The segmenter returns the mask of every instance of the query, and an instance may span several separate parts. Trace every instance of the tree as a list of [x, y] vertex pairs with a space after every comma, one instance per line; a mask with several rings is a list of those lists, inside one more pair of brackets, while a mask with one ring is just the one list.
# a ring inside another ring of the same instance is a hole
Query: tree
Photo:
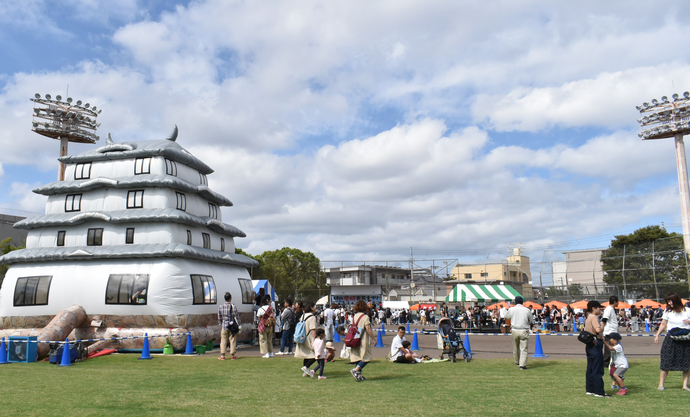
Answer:
[[688, 271], [686, 262], [682, 235], [675, 233], [669, 233], [661, 226], [647, 226], [627, 235], [615, 236], [607, 250], [603, 253], [601, 261], [604, 274], [604, 281], [609, 284], [627, 285], [629, 293], [637, 294], [647, 298], [658, 298], [671, 291], [683, 293], [687, 292]]
[[[12, 251], [19, 249], [23, 249], [26, 245], [18, 246], [14, 246], [12, 238], [8, 237], [0, 242], [0, 247], [2, 251], [2, 256]], [[6, 273], [9, 268], [9, 265], [0, 265], [0, 287], [1, 287]]]
[[305, 301], [316, 301], [320, 294], [320, 289], [326, 290], [326, 275], [320, 270], [320, 261], [312, 252], [303, 252], [298, 249], [285, 247], [279, 250], [265, 252], [252, 258], [258, 261], [260, 265], [253, 270], [253, 279], [267, 279], [273, 287], [279, 299], [284, 300], [288, 298], [299, 299]]

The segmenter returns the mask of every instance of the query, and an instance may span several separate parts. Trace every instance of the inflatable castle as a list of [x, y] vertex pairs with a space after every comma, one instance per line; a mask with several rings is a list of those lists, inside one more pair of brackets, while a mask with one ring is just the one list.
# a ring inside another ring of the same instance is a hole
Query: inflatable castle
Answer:
[[[0, 291], [0, 336], [37, 336], [39, 340], [63, 340], [67, 336], [74, 340], [127, 337], [149, 335], [151, 348], [162, 348], [168, 338], [176, 349], [185, 349], [186, 332], [191, 332], [194, 344], [202, 344], [220, 335], [216, 312], [226, 292], [230, 292], [244, 324], [239, 340], [252, 340], [254, 291], [247, 268], [259, 265], [255, 260], [235, 253], [234, 238], [246, 236], [241, 230], [222, 221], [220, 207], [233, 205], [228, 199], [209, 188], [207, 178], [214, 170], [177, 144], [177, 127], [168, 139], [114, 144], [109, 135], [105, 146], [84, 153], [58, 158], [65, 165], [64, 180], [38, 187], [34, 192], [48, 197], [44, 215], [22, 220], [13, 226], [28, 230], [26, 247], [0, 257], [0, 264], [10, 265]], [[143, 339], [117, 339], [102, 344], [114, 348], [141, 349]], [[39, 343], [39, 357], [48, 353], [45, 344]]]

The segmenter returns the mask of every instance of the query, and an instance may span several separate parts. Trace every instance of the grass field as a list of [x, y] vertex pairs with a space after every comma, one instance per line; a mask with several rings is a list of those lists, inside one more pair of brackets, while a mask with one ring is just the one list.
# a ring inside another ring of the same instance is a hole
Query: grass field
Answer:
[[[378, 416], [401, 415], [417, 416], [434, 415], [496, 416], [513, 415], [613, 415], [617, 414], [647, 416], [660, 414], [685, 415], [690, 404], [690, 392], [681, 391], [681, 372], [671, 372], [665, 393], [657, 391], [658, 359], [632, 359], [627, 373], [629, 393], [626, 397], [598, 398], [584, 395], [584, 377], [586, 364], [584, 360], [530, 360], [528, 370], [519, 370], [510, 359], [474, 360], [470, 362], [407, 365], [391, 364], [382, 360], [372, 361], [364, 371], [367, 381], [356, 383], [349, 373], [350, 365], [342, 361], [326, 364], [326, 380], [301, 378], [301, 360], [293, 358], [262, 359], [254, 357], [222, 362], [212, 354], [201, 356], [155, 356], [153, 360], [137, 360], [138, 354], [103, 356], [68, 367], [60, 367], [44, 362], [28, 364], [9, 364], [0, 366], [0, 409], [3, 415], [77, 415], [81, 416], [160, 415], [172, 416], [187, 415], [209, 416], [220, 415], [367, 415]], [[611, 385], [607, 374], [604, 384]]]

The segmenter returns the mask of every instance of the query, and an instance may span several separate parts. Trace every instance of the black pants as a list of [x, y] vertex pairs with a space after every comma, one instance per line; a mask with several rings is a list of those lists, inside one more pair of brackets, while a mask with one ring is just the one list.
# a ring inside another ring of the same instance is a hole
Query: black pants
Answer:
[[319, 376], [323, 376], [323, 374], [325, 363], [325, 359], [316, 359], [317, 365], [317, 366], [318, 367], [314, 368], [314, 372], [316, 372], [316, 370], [319, 370]]
[[597, 339], [596, 345], [586, 346], [587, 363], [586, 380], [586, 392], [603, 395], [605, 394], [604, 388], [603, 377], [604, 373], [603, 352], [602, 353], [603, 343], [601, 340]]
[[308, 370], [310, 367], [316, 360], [312, 358], [313, 359], [304, 359], [303, 362], [303, 366], [307, 367]]

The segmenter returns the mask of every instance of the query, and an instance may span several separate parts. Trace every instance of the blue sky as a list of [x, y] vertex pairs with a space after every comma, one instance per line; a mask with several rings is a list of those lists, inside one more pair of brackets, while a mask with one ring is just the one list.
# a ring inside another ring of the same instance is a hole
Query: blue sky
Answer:
[[[3, 213], [41, 213], [45, 199], [30, 192], [35, 186], [56, 180], [58, 143], [30, 132], [31, 98], [35, 92], [69, 95], [102, 107], [100, 137], [112, 133], [114, 141], [162, 139], [178, 124], [181, 144], [215, 168], [209, 184], [236, 204], [223, 210], [225, 220], [248, 233], [236, 244], [253, 254], [289, 245], [313, 252], [323, 260], [403, 259], [414, 251], [469, 262], [505, 258], [510, 245], [523, 244], [531, 259], [559, 259], [561, 250], [606, 247], [613, 236], [662, 221], [670, 231], [682, 232], [673, 142], [639, 140], [636, 104], [690, 89], [689, 53], [687, 49], [689, 5], [682, 2], [626, 2], [446, 1], [271, 1], [253, 2], [212, 0], [187, 2], [70, 0], [59, 3], [35, 0], [0, 2], [0, 141], [5, 151], [1, 154], [0, 203]], [[85, 151], [89, 146], [72, 146], [69, 153]]]

